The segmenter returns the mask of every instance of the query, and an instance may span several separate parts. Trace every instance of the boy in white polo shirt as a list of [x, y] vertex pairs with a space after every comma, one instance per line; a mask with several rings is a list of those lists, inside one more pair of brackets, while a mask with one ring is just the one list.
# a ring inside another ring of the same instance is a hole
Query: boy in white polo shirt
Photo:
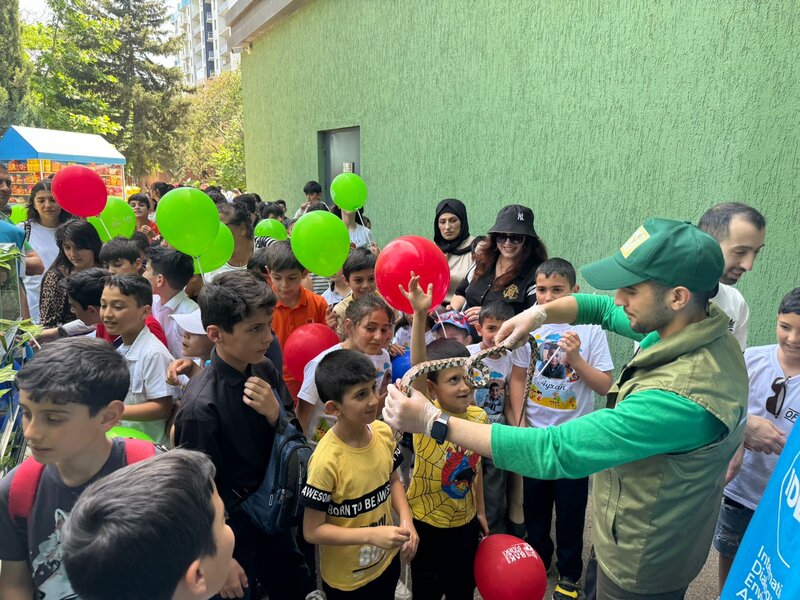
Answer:
[[[527, 399], [523, 397], [531, 349], [526, 345], [514, 352], [510, 389], [512, 409], [522, 427], [546, 427], [560, 424], [592, 412], [594, 408], [594, 394], [605, 395], [611, 387], [613, 365], [605, 333], [598, 325], [547, 324], [532, 333], [538, 345], [540, 357]], [[525, 477], [523, 481], [525, 522], [529, 542], [549, 567], [555, 550], [560, 579], [553, 593], [554, 600], [565, 600], [579, 597], [578, 582], [583, 571], [582, 556], [585, 514], [588, 495], [588, 477], [579, 479], [539, 480]], [[541, 263], [536, 272], [536, 296], [538, 304], [544, 304], [578, 291], [574, 267], [564, 259], [554, 258]], [[556, 547], [550, 536], [553, 507], [556, 511]]]
[[171, 248], [157, 246], [148, 249], [148, 262], [143, 276], [151, 283], [153, 297], [152, 313], [161, 324], [165, 333], [169, 350], [174, 357], [182, 356], [182, 337], [183, 333], [171, 316], [191, 313], [198, 310], [198, 305], [183, 291], [194, 274], [194, 265], [192, 257]]
[[117, 351], [124, 356], [130, 373], [130, 387], [126, 397], [122, 425], [140, 430], [158, 444], [166, 441], [165, 426], [173, 407], [173, 390], [165, 381], [166, 372], [173, 358], [167, 349], [149, 330], [145, 323], [152, 303], [152, 290], [148, 281], [140, 275], [113, 275], [106, 280], [101, 299], [100, 318], [109, 334], [120, 337], [122, 342]]

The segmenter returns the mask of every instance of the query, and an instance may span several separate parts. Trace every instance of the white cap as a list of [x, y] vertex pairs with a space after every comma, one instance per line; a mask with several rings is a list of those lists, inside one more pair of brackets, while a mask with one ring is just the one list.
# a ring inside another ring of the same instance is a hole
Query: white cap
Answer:
[[197, 335], [203, 335], [207, 333], [202, 323], [200, 308], [191, 313], [183, 314], [174, 314], [169, 316], [178, 324], [178, 326], [186, 332]]

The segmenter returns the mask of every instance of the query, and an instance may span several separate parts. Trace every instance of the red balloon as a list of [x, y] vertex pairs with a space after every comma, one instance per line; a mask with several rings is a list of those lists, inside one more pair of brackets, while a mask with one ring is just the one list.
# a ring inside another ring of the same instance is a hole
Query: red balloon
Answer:
[[106, 186], [102, 178], [96, 172], [84, 166], [74, 165], [63, 168], [57, 172], [52, 181], [52, 193], [55, 199], [62, 208], [71, 214], [82, 217], [90, 217], [99, 215], [105, 208], [108, 196]]
[[444, 299], [450, 286], [450, 271], [446, 257], [438, 247], [431, 241], [418, 236], [403, 236], [392, 241], [381, 251], [376, 262], [375, 277], [378, 291], [394, 309], [408, 313], [414, 313], [410, 303], [398, 288], [398, 284], [407, 290], [412, 271], [420, 277], [420, 285], [424, 291], [429, 284], [433, 284], [433, 308], [437, 307]]
[[483, 539], [479, 545], [474, 564], [476, 585], [484, 600], [541, 600], [546, 592], [547, 584], [546, 570], [540, 557], [530, 545], [522, 539], [507, 534], [494, 534]]
[[329, 326], [319, 323], [310, 323], [299, 327], [292, 332], [287, 339], [283, 349], [283, 358], [289, 371], [294, 378], [301, 382], [303, 381], [304, 369], [307, 364], [321, 352], [341, 342], [338, 336]]

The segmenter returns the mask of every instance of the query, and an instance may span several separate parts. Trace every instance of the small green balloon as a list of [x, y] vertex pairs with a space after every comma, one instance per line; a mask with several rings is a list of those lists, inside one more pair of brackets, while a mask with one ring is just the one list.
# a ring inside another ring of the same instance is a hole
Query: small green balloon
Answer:
[[279, 221], [273, 218], [272, 218], [262, 220], [256, 225], [254, 233], [256, 237], [269, 237], [279, 241], [288, 239], [288, 234], [283, 224]]
[[298, 261], [308, 270], [318, 275], [329, 277], [336, 273], [343, 265], [350, 251], [350, 238], [347, 228], [343, 222], [333, 214], [325, 211], [314, 211], [301, 216], [294, 226], [291, 238], [291, 247]]
[[103, 211], [97, 217], [87, 217], [88, 222], [92, 224], [97, 231], [102, 241], [106, 242], [115, 237], [120, 236], [128, 238], [134, 233], [136, 226], [136, 218], [132, 208], [125, 202], [122, 199], [109, 197]]
[[342, 173], [335, 178], [331, 184], [331, 196], [335, 204], [344, 210], [354, 212], [364, 206], [367, 196], [367, 188], [365, 183], [361, 177], [354, 173]]
[[152, 442], [154, 441], [147, 435], [139, 430], [128, 427], [117, 426], [111, 429], [107, 433], [107, 437], [112, 439], [117, 437], [137, 439]]
[[18, 224], [23, 222], [28, 219], [28, 211], [27, 207], [23, 204], [14, 204], [11, 208], [11, 214], [10, 219], [13, 224]]
[[234, 249], [234, 239], [232, 233], [226, 224], [220, 222], [218, 225], [218, 235], [212, 243], [195, 261], [195, 274], [208, 273], [222, 267], [232, 256]]
[[162, 236], [173, 248], [194, 257], [200, 256], [215, 240], [219, 232], [219, 214], [216, 206], [209, 196], [196, 188], [176, 188], [163, 196], [159, 202], [156, 211], [156, 223]]

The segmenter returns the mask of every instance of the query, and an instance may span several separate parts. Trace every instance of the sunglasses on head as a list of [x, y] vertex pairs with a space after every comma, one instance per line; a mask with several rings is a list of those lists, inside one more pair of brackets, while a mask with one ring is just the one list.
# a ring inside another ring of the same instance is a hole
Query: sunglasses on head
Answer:
[[498, 243], [509, 243], [515, 245], [519, 245], [524, 243], [526, 236], [519, 234], [506, 234], [502, 233], [500, 234], [496, 234], [496, 239]]
[[778, 377], [771, 383], [771, 388], [774, 393], [766, 399], [766, 410], [776, 418], [780, 415], [784, 402], [786, 394], [786, 386], [789, 378], [785, 377]]

